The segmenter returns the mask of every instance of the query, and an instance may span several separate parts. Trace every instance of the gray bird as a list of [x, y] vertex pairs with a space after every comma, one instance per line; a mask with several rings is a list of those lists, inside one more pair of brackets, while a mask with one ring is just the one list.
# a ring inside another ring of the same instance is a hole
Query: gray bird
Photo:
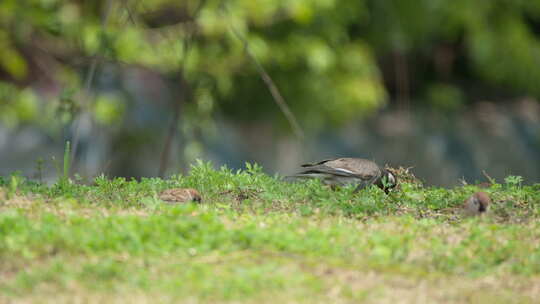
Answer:
[[491, 204], [491, 200], [488, 194], [480, 191], [475, 193], [463, 202], [463, 208], [466, 215], [470, 216], [481, 215], [485, 213], [488, 209], [489, 205]]
[[339, 158], [335, 159], [330, 159], [315, 163], [303, 164], [304, 170], [294, 175], [289, 178], [317, 178], [322, 180], [326, 184], [333, 186], [341, 186], [350, 184], [354, 185], [358, 185], [354, 191], [354, 193], [373, 184], [384, 190], [386, 193], [397, 185], [397, 178], [393, 173], [380, 167], [374, 162], [366, 159], [356, 158]]

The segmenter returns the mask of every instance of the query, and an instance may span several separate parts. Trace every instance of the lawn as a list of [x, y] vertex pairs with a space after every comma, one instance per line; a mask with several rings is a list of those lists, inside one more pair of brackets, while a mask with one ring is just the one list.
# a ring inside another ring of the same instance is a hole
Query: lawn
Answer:
[[[524, 186], [518, 177], [509, 177], [482, 190], [490, 194], [494, 204], [487, 215], [465, 219], [458, 210], [463, 200], [480, 188], [472, 184], [449, 189], [424, 186], [402, 170], [402, 182], [397, 190], [388, 195], [374, 187], [353, 195], [353, 186], [332, 190], [315, 181], [289, 183], [263, 173], [260, 167], [247, 164], [245, 170], [215, 169], [208, 163], [197, 163], [187, 176], [174, 176], [165, 180], [154, 178], [135, 180], [97, 178], [90, 183], [63, 179], [51, 187], [29, 181], [17, 175], [0, 178], [0, 303], [278, 303], [442, 303], [536, 303], [540, 294], [540, 184]], [[158, 200], [159, 191], [176, 187], [193, 187], [201, 192], [204, 202], [172, 205]]]

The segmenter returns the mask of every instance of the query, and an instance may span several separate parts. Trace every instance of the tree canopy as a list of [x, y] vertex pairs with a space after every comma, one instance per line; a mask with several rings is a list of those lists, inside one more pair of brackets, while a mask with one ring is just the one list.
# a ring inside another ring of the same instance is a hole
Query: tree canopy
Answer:
[[[540, 62], [540, 1], [516, 0], [468, 1], [419, 0], [362, 0], [348, 1], [326, 0], [228, 0], [189, 0], [183, 1], [159, 0], [88, 1], [74, 0], [2, 0], [0, 4], [0, 122], [8, 127], [28, 122], [54, 129], [57, 122], [68, 123], [84, 108], [97, 122], [106, 126], [121, 119], [124, 111], [133, 105], [141, 83], [148, 86], [148, 102], [157, 102], [166, 96], [181, 104], [185, 119], [202, 126], [211, 124], [211, 116], [218, 114], [230, 119], [249, 122], [267, 120], [289, 130], [257, 68], [258, 62], [267, 71], [305, 129], [314, 130], [329, 126], [338, 126], [367, 115], [390, 102], [418, 103], [450, 110], [480, 98], [494, 98], [524, 95], [540, 98], [540, 69], [535, 68]], [[166, 80], [170, 86], [161, 87], [151, 81], [156, 78]]]

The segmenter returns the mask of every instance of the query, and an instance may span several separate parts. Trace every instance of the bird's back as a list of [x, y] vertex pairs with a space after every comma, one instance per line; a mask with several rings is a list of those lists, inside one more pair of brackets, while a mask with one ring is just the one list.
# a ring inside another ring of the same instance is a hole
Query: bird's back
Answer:
[[305, 164], [301, 166], [309, 170], [316, 170], [321, 168], [321, 166], [327, 167], [336, 170], [341, 170], [344, 172], [349, 172], [352, 174], [360, 176], [363, 178], [370, 178], [374, 177], [379, 176], [381, 171], [378, 165], [372, 161], [366, 159], [358, 158], [339, 158], [335, 159], [328, 159], [317, 163]]

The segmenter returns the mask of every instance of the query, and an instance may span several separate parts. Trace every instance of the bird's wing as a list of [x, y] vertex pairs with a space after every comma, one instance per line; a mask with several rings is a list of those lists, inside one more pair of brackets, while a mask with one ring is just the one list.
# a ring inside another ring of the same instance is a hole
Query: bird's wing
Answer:
[[313, 165], [309, 166], [306, 166], [306, 170], [300, 172], [296, 175], [317, 174], [327, 174], [346, 177], [358, 177], [358, 175], [351, 171], [343, 168], [335, 168], [324, 165]]
[[364, 180], [371, 180], [380, 177], [381, 171], [378, 165], [372, 161], [366, 159], [352, 158], [340, 158], [335, 160], [327, 161], [324, 165], [334, 168], [339, 168], [351, 172], [359, 177]]
[[319, 165], [323, 165], [324, 163], [336, 160], [335, 158], [333, 159], [326, 159], [318, 162], [312, 163], [310, 163], [302, 164], [301, 167], [310, 167]]
[[339, 176], [354, 177], [369, 181], [374, 181], [381, 176], [381, 170], [377, 164], [370, 160], [358, 158], [337, 158], [333, 159], [328, 159], [315, 163], [308, 163], [301, 166], [307, 169], [299, 174], [305, 174], [312, 173], [310, 174], [320, 173], [331, 174]]

